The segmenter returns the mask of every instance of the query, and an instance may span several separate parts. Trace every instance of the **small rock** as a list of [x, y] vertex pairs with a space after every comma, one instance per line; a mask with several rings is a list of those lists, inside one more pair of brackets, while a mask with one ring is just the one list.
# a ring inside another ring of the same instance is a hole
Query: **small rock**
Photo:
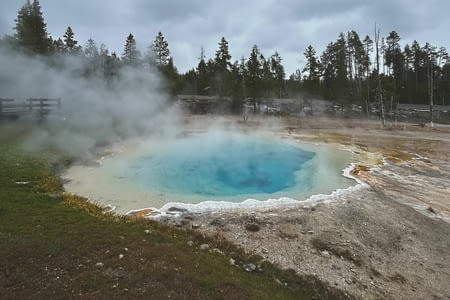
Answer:
[[243, 269], [248, 272], [254, 272], [256, 270], [256, 266], [254, 264], [250, 263], [249, 264], [245, 264], [243, 265]]
[[253, 223], [249, 223], [245, 225], [245, 229], [248, 231], [253, 232], [258, 232], [260, 230], [260, 226], [257, 224]]
[[190, 220], [188, 219], [184, 219], [180, 221], [182, 227], [183, 226], [189, 226], [190, 224]]
[[186, 212], [187, 210], [188, 209], [176, 207], [171, 207], [167, 210], [170, 212]]
[[217, 248], [215, 248], [214, 247], [213, 252], [223, 256], [225, 256], [225, 253], [219, 249]]
[[350, 285], [351, 284], [353, 284], [353, 280], [349, 278], [347, 278], [346, 277], [345, 282]]
[[232, 258], [230, 258], [229, 261], [230, 265], [235, 265], [235, 260]]
[[192, 228], [195, 229], [197, 229], [201, 227], [201, 223], [197, 222], [193, 222], [192, 224]]
[[147, 229], [143, 231], [147, 234], [150, 234], [151, 232], [151, 230]]
[[209, 245], [207, 244], [204, 244], [200, 245], [199, 249], [203, 251], [205, 251], [209, 250]]
[[211, 220], [209, 224], [209, 225], [216, 226], [224, 226], [224, 223], [223, 219], [217, 218], [215, 218]]
[[28, 185], [29, 183], [29, 181], [16, 181], [15, 184], [18, 185]]
[[330, 257], [330, 255], [328, 251], [325, 250], [320, 252], [322, 256], [326, 257]]
[[307, 232], [309, 234], [313, 234], [315, 232], [311, 230]]
[[194, 241], [188, 241], [187, 244], [188, 246], [192, 247], [194, 243], [192, 242]]
[[267, 254], [269, 252], [267, 248], [263, 247], [261, 247], [262, 252], [265, 254]]
[[97, 265], [95, 266], [100, 268], [104, 266], [104, 263], [100, 262], [98, 262], [95, 264]]
[[190, 213], [185, 213], [181, 215], [182, 218], [188, 220], [193, 220], [194, 218], [194, 214]]
[[123, 248], [125, 249], [123, 250], [128, 252], [130, 250], [127, 248]]
[[121, 259], [125, 256], [123, 254], [119, 254], [119, 259]]

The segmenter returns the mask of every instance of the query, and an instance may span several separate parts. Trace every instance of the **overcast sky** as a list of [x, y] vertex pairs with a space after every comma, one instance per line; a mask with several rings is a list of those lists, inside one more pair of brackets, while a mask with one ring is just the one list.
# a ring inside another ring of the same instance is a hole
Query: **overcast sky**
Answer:
[[[114, 51], [121, 56], [126, 37], [129, 33], [133, 34], [141, 51], [148, 47], [158, 32], [162, 32], [168, 42], [175, 64], [181, 73], [197, 65], [201, 47], [204, 47], [206, 58], [213, 58], [222, 35], [228, 42], [233, 61], [238, 60], [243, 56], [247, 58], [253, 45], [257, 45], [267, 58], [277, 50], [281, 56], [288, 75], [304, 65], [303, 51], [310, 43], [320, 54], [329, 42], [336, 40], [340, 32], [356, 30], [362, 39], [368, 34], [373, 38], [374, 22], [380, 26], [382, 36], [393, 30], [397, 31], [402, 39], [402, 45], [417, 39], [422, 46], [426, 41], [436, 46], [443, 46], [450, 50], [450, 0], [312, 0], [259, 0], [243, 1], [231, 0], [223, 1], [209, 0], [138, 0], [116, 1], [84, 0], [40, 0], [49, 34], [55, 39], [63, 36], [67, 27], [71, 26], [79, 43], [83, 46], [91, 36], [99, 44], [104, 43], [110, 51]], [[14, 21], [20, 8], [26, 0], [0, 0], [0, 35], [13, 33]]]

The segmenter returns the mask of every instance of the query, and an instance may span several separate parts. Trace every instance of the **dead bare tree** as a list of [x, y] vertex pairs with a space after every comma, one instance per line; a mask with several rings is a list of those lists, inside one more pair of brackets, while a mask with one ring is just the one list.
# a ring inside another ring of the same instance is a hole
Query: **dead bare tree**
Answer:
[[379, 104], [380, 108], [380, 112], [381, 116], [382, 126], [385, 127], [385, 112], [383, 94], [381, 78], [379, 70], [380, 66], [379, 57], [379, 45], [380, 29], [376, 27], [378, 26], [375, 23], [375, 35], [376, 57], [376, 74], [375, 72], [377, 84], [376, 91], [376, 98]]
[[432, 127], [434, 126], [433, 122], [433, 118], [434, 98], [433, 100], [434, 82], [433, 64], [435, 61], [435, 52], [431, 50], [430, 56], [428, 59], [428, 83], [428, 87], [430, 102], [430, 126]]

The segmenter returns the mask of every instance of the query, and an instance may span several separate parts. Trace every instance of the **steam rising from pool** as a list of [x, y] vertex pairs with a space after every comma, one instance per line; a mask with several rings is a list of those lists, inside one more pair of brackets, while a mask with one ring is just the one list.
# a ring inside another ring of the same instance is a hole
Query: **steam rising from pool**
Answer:
[[150, 207], [159, 208], [177, 203], [185, 203], [184, 206], [211, 207], [232, 207], [247, 203], [252, 205], [269, 202], [303, 201], [316, 194], [330, 194], [339, 189], [344, 189], [356, 184], [353, 180], [342, 176], [342, 171], [351, 164], [351, 159], [347, 153], [330, 146], [316, 146], [278, 137], [238, 133], [209, 132], [192, 134], [177, 138], [150, 138], [146, 141], [141, 141], [121, 153], [117, 153], [103, 159], [100, 166], [75, 166], [69, 169], [66, 175], [70, 182], [65, 186], [66, 190], [89, 198], [102, 205], [109, 205], [115, 207], [117, 213], [126, 213], [131, 210]]

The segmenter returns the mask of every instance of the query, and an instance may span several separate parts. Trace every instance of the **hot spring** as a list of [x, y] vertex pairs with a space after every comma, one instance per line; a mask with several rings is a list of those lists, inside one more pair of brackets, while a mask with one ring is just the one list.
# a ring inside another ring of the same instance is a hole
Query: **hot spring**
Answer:
[[348, 153], [329, 146], [317, 146], [279, 137], [251, 134], [215, 132], [191, 134], [171, 139], [150, 139], [128, 146], [126, 150], [104, 158], [99, 166], [75, 166], [68, 170], [67, 177], [70, 181], [66, 186], [66, 190], [87, 197], [100, 204], [116, 207], [116, 212], [125, 213], [131, 210], [149, 207], [160, 208], [168, 203], [208, 204], [210, 206], [227, 204], [232, 206], [248, 199], [254, 199], [263, 205], [268, 200], [286, 199], [305, 200], [312, 195], [329, 193], [356, 184], [353, 180], [342, 176], [342, 172], [351, 162]]

